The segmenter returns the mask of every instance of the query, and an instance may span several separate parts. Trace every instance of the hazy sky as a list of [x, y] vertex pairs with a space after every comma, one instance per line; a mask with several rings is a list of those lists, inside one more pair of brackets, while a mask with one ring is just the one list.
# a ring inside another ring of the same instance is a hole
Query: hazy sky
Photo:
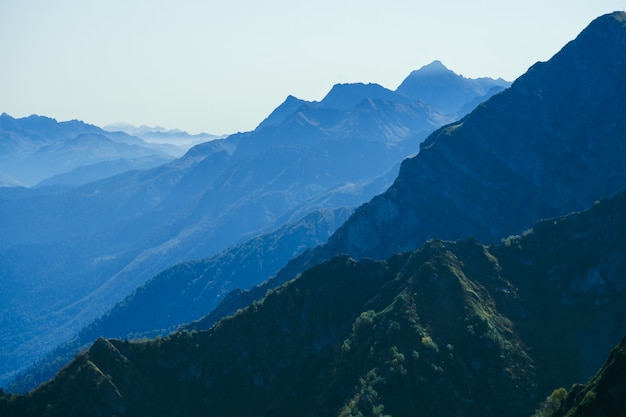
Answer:
[[0, 0], [0, 111], [18, 117], [39, 113], [61, 120], [78, 119], [98, 125], [120, 122], [178, 128], [196, 133], [201, 131], [218, 134], [251, 130], [290, 94], [306, 100], [320, 100], [336, 82], [375, 82], [394, 90], [410, 72], [438, 58], [449, 68], [467, 77], [491, 76], [514, 80], [535, 62], [547, 60], [597, 16], [624, 8], [624, 0], [528, 0], [524, 1], [468, 0], [322, 0], [302, 2], [295, 0], [106, 0]]

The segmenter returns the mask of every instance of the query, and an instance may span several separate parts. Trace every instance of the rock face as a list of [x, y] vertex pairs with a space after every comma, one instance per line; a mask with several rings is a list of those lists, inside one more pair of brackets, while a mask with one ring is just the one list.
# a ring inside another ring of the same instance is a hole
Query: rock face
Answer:
[[368, 257], [383, 259], [396, 252], [414, 249], [430, 238], [455, 239], [473, 237], [490, 244], [530, 227], [538, 220], [585, 209], [598, 199], [609, 196], [626, 186], [626, 164], [622, 163], [626, 150], [626, 100], [626, 13], [617, 12], [597, 18], [574, 40], [568, 44], [548, 62], [536, 64], [508, 89], [486, 101], [460, 121], [443, 127], [431, 135], [422, 145], [419, 154], [403, 162], [397, 179], [387, 191], [358, 208], [346, 223], [336, 231], [327, 244], [307, 252], [289, 262], [272, 281], [250, 292], [229, 298], [213, 315], [213, 320], [231, 313], [263, 295], [267, 289], [289, 280], [307, 267], [328, 259], [337, 254], [346, 253], [357, 259]]
[[[100, 339], [87, 351], [80, 354], [51, 381], [25, 396], [0, 397], [1, 415], [142, 415], [223, 415], [227, 416], [287, 414], [309, 416], [392, 415], [459, 416], [528, 416], [554, 386], [568, 386], [585, 378], [580, 372], [591, 362], [597, 369], [604, 358], [596, 362], [596, 352], [607, 352], [626, 332], [626, 261], [626, 191], [584, 212], [541, 222], [522, 236], [512, 236], [497, 246], [485, 246], [473, 239], [455, 242], [430, 240], [418, 250], [393, 256], [384, 261], [365, 260], [357, 261], [343, 254], [314, 267], [207, 331], [178, 333], [148, 343]], [[621, 380], [617, 372], [605, 372], [610, 381]], [[612, 381], [606, 391], [617, 388]]]
[[460, 121], [439, 129], [423, 143], [419, 154], [403, 163], [397, 180], [389, 190], [361, 207], [330, 240], [325, 251], [330, 254], [347, 253], [358, 258], [367, 256], [383, 258], [395, 252], [410, 249], [431, 237], [451, 239], [473, 236], [489, 243], [531, 226], [536, 220], [583, 209], [598, 199], [610, 195], [626, 185], [626, 166], [623, 162], [626, 146], [623, 133], [626, 127], [626, 13], [615, 13], [598, 18], [548, 62], [535, 64], [507, 90], [493, 97]]

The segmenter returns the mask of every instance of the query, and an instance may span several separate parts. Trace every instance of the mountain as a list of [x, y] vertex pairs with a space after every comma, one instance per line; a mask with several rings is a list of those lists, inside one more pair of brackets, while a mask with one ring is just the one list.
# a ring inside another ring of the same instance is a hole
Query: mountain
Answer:
[[428, 103], [440, 112], [461, 117], [473, 109], [470, 104], [475, 102], [476, 98], [480, 97], [481, 102], [493, 95], [509, 87], [510, 83], [502, 79], [481, 78], [475, 79], [466, 78], [455, 73], [444, 66], [441, 62], [436, 60], [411, 73], [397, 88], [396, 92], [405, 96]]
[[[386, 189], [403, 159], [417, 151], [420, 143], [429, 133], [449, 119], [425, 104], [391, 92], [384, 98], [378, 97], [382, 87], [373, 88], [374, 96], [367, 97], [368, 86], [356, 85], [332, 89], [335, 103], [343, 102], [343, 108], [292, 99], [271, 117], [273, 123], [263, 123], [255, 130], [196, 145], [180, 158], [152, 169], [131, 171], [76, 187], [40, 187], [30, 190], [0, 189], [0, 229], [7, 232], [0, 244], [0, 262], [6, 291], [0, 301], [0, 384], [74, 335], [152, 277], [167, 268], [178, 263], [212, 256], [261, 234], [270, 233], [315, 211], [357, 206]], [[287, 254], [306, 249], [297, 241]], [[349, 108], [345, 104], [356, 97], [364, 98]], [[338, 97], [342, 90], [349, 97], [343, 100]]]
[[440, 128], [424, 141], [418, 154], [402, 163], [398, 177], [390, 188], [359, 208], [329, 239], [328, 243], [291, 260], [275, 277], [255, 288], [228, 297], [206, 319], [208, 325], [264, 296], [267, 291], [289, 280], [307, 268], [341, 254], [348, 254], [356, 259], [366, 258], [383, 259], [395, 253], [414, 249], [430, 238], [456, 239], [475, 237], [486, 243], [497, 243], [502, 237], [529, 228], [537, 220], [580, 210], [626, 186], [626, 168], [621, 157], [626, 150], [622, 132], [626, 130], [626, 103], [621, 98], [626, 89], [626, 76], [617, 69], [626, 65], [626, 13], [618, 12], [597, 18], [574, 40], [569, 43], [548, 62], [535, 64], [508, 89], [486, 101], [461, 120]]
[[37, 187], [56, 186], [79, 186], [128, 171], [135, 170], [143, 170], [157, 167], [171, 161], [171, 157], [151, 156], [134, 159], [119, 159], [101, 162], [90, 165], [77, 167], [68, 172], [54, 175], [36, 184]]
[[[106, 132], [98, 127], [75, 120], [64, 122], [58, 122], [54, 119], [36, 115], [16, 119], [4, 113], [0, 117], [0, 162], [3, 174], [13, 177], [19, 184], [34, 185], [43, 180], [55, 175], [67, 173], [74, 169], [118, 160], [127, 161], [149, 158], [159, 158], [161, 164], [173, 159], [162, 146], [151, 144], [126, 134]], [[117, 172], [104, 170], [97, 179], [112, 175]]]
[[299, 108], [306, 104], [342, 110], [346, 110], [367, 99], [390, 101], [396, 103], [408, 104], [418, 102], [428, 106], [430, 114], [438, 114], [441, 121], [454, 121], [468, 113], [481, 103], [496, 94], [509, 87], [511, 83], [502, 79], [483, 78], [469, 79], [459, 75], [448, 69], [438, 60], [417, 70], [412, 72], [394, 92], [376, 83], [354, 83], [336, 84], [320, 102], [309, 102], [290, 96], [267, 117], [258, 127], [265, 127], [282, 123], [287, 116], [292, 114]]
[[365, 259], [358, 261], [342, 254], [314, 267], [266, 295], [263, 299], [205, 331], [185, 331], [152, 341], [140, 342], [100, 339], [73, 360], [53, 380], [24, 396], [5, 396], [0, 402], [0, 411], [6, 415], [84, 415], [86, 411], [94, 415], [270, 415], [278, 413], [313, 416], [340, 415], [437, 415], [528, 416], [553, 388], [584, 380], [588, 367], [599, 368], [607, 353], [625, 334], [626, 269], [626, 191], [597, 204], [587, 211], [542, 221], [521, 236], [511, 236], [498, 245], [484, 246], [474, 239], [452, 241], [430, 240], [417, 250], [391, 256], [383, 261]]
[[228, 249], [210, 258], [177, 264], [159, 273], [117, 304], [112, 309], [79, 332], [77, 336], [57, 347], [42, 359], [12, 380], [7, 389], [12, 392], [27, 392], [53, 377], [55, 373], [81, 350], [87, 347], [99, 337], [122, 338], [152, 337], [167, 334], [183, 324], [196, 320], [214, 308], [226, 294], [236, 288], [249, 288], [275, 273], [286, 262], [306, 249], [324, 243], [330, 234], [347, 218], [351, 211], [343, 208], [332, 211], [317, 211], [309, 214], [297, 222], [287, 224], [273, 232], [259, 236]]
[[[625, 81], [618, 70], [624, 63], [623, 12], [600, 17], [548, 62], [536, 64], [507, 90], [493, 97], [459, 122], [448, 125], [429, 137], [416, 156], [404, 162], [397, 180], [389, 190], [362, 207], [331, 238], [328, 244], [293, 260], [267, 284], [252, 291], [244, 291], [227, 298], [211, 317], [216, 320], [264, 295], [267, 289], [291, 279], [307, 267], [346, 252], [358, 260], [368, 256], [383, 259], [395, 252], [413, 249], [432, 236], [453, 239], [475, 236], [490, 244], [509, 234], [529, 227], [535, 220], [582, 209], [624, 186], [624, 168], [618, 156], [624, 152], [620, 134], [624, 126], [624, 104], [619, 99]], [[314, 103], [298, 103], [297, 99], [285, 101], [286, 105], [297, 107], [297, 111], [258, 130], [268, 132], [276, 128], [291, 133], [301, 128], [297, 144], [313, 143], [320, 125], [331, 132], [338, 125], [340, 110], [324, 108]], [[268, 135], [264, 141], [249, 142], [236, 152], [241, 156], [269, 148], [278, 141], [278, 135]], [[360, 103], [362, 110], [373, 109], [371, 100]], [[322, 113], [326, 118], [319, 123]]]
[[[290, 259], [301, 253], [304, 249], [314, 247], [326, 241], [329, 235], [346, 220], [351, 211], [342, 207], [331, 212], [322, 208], [329, 206], [346, 207], [360, 192], [360, 187], [352, 185], [333, 190], [318, 201], [297, 207], [285, 214], [285, 219], [300, 218], [307, 207], [319, 207], [315, 211], [274, 231], [229, 248], [210, 258], [178, 264], [159, 273], [95, 321], [80, 331], [77, 336], [62, 344], [11, 380], [7, 387], [12, 392], [27, 392], [50, 378], [81, 349], [100, 336], [121, 338], [126, 337], [151, 336], [167, 334], [178, 326], [195, 320], [215, 308], [229, 290], [249, 288], [271, 276]], [[398, 173], [396, 168], [390, 175], [381, 177], [383, 184], [365, 184], [365, 188], [386, 189]]]
[[626, 89], [626, 76], [618, 69], [626, 65], [626, 14], [620, 12], [596, 18], [574, 41], [569, 43], [548, 62], [535, 64], [508, 89], [488, 100], [463, 119], [439, 129], [421, 144], [419, 154], [403, 162], [397, 179], [387, 191], [360, 207], [315, 255], [320, 259], [339, 253], [347, 253], [357, 258], [367, 257], [383, 258], [395, 252], [412, 249], [430, 237], [452, 239], [473, 236], [487, 242], [494, 242], [507, 235], [529, 227], [537, 220], [583, 209], [599, 199], [610, 195], [626, 185], [626, 168], [621, 157], [626, 151], [622, 133], [626, 130], [626, 103], [621, 98]]
[[193, 134], [177, 129], [166, 129], [159, 126], [152, 127], [144, 125], [136, 126], [125, 123], [115, 123], [104, 126], [103, 129], [109, 132], [122, 132], [132, 136], [140, 138], [146, 142], [164, 145], [173, 145], [170, 149], [173, 154], [177, 156], [182, 156], [186, 150], [195, 145], [212, 140], [225, 138], [228, 135], [216, 135], [205, 133]]
[[257, 128], [261, 128], [265, 127], [278, 125], [284, 121], [288, 117], [295, 113], [298, 109], [304, 105], [310, 103], [306, 101], [293, 96], [289, 95], [284, 102], [280, 104], [277, 108], [272, 111], [268, 117], [261, 122]]

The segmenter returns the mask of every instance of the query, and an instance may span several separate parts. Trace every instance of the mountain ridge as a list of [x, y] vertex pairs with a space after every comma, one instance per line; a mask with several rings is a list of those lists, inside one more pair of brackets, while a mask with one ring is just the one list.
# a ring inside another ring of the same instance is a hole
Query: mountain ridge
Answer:
[[[20, 294], [29, 293], [27, 299], [11, 298], [4, 307], [8, 314], [0, 314], [7, 335], [5, 340], [21, 344], [0, 349], [6, 360], [0, 360], [0, 382], [8, 375], [1, 367], [18, 365], [13, 355], [28, 353], [30, 359], [58, 341], [58, 337], [69, 338], [159, 272], [176, 263], [210, 256], [262, 233], [274, 231], [286, 221], [295, 222], [315, 210], [334, 210], [338, 205], [356, 206], [387, 188], [390, 174], [402, 159], [418, 150], [419, 143], [431, 131], [442, 123], [441, 115], [421, 103], [405, 104], [369, 98], [346, 110], [325, 108], [318, 103], [305, 103], [253, 132], [241, 133], [195, 146], [180, 158], [155, 168], [128, 172], [77, 187], [41, 187], [35, 190], [0, 190], [0, 227], [7, 231], [7, 238], [0, 243], [0, 257], [5, 269], [6, 285], [24, 289]], [[44, 326], [32, 324], [46, 313], [53, 319]], [[44, 277], [36, 286], [34, 281], [20, 279], [24, 273], [34, 277]], [[18, 326], [20, 330], [20, 340], [13, 337]]]
[[267, 290], [293, 278], [307, 268], [343, 252], [357, 259], [368, 257], [383, 259], [394, 253], [413, 249], [429, 238], [458, 239], [473, 236], [486, 243], [495, 243], [505, 236], [529, 228], [537, 220], [584, 209], [598, 199], [611, 195], [626, 185], [626, 173], [621, 157], [626, 151], [620, 132], [626, 130], [626, 104], [618, 93], [626, 90], [626, 80], [618, 69], [626, 65], [626, 47], [625, 13], [619, 12], [597, 18], [548, 62], [535, 64], [507, 90], [494, 96], [461, 120], [440, 128], [426, 139], [417, 155], [403, 161], [398, 178], [389, 189], [358, 208], [324, 245], [307, 251], [292, 260], [274, 277], [257, 287], [226, 299], [209, 317], [212, 323], [263, 296]]
[[[626, 262], [610, 253], [626, 254], [626, 191], [580, 212], [541, 222], [520, 236], [511, 236], [498, 245], [485, 246], [474, 239], [455, 241], [430, 240], [418, 249], [379, 261], [365, 259], [358, 261], [342, 254], [306, 270], [302, 275], [267, 293], [264, 299], [219, 322], [207, 331], [183, 331], [149, 342], [98, 339], [88, 351], [80, 354], [53, 380], [25, 396], [4, 397], [0, 402], [5, 411], [38, 416], [46, 410], [65, 415], [79, 415], [85, 410], [116, 415], [169, 415], [176, 410], [190, 416], [214, 412], [223, 415], [263, 415], [281, 410], [300, 415], [413, 415], [419, 411], [425, 415], [528, 415], [553, 388], [582, 380], [588, 357], [581, 354], [590, 348], [603, 357], [626, 333], [623, 304], [626, 300]], [[580, 272], [597, 269], [605, 291], [578, 285]], [[601, 327], [613, 329], [601, 337], [584, 337], [577, 344], [575, 337]]]
[[[476, 189], [497, 189], [498, 183], [508, 185], [505, 179], [489, 177], [486, 165], [498, 169], [505, 164], [514, 168], [505, 174], [521, 188], [511, 195], [519, 202], [536, 191], [544, 193], [541, 200], [535, 197], [530, 205], [507, 204], [506, 209], [498, 206], [483, 215], [485, 220], [459, 212], [466, 204], [447, 198], [447, 209], [440, 205], [438, 209], [454, 210], [457, 217], [465, 219], [467, 223], [500, 224], [487, 233], [472, 230], [474, 236], [488, 242], [532, 225], [532, 218], [550, 217], [586, 207], [598, 198], [616, 191], [626, 184], [626, 175], [617, 156], [624, 153], [625, 144], [618, 140], [611, 141], [611, 151], [604, 140], [625, 127], [623, 120], [613, 115], [626, 114], [626, 106], [619, 98], [626, 89], [626, 82], [617, 69], [626, 64], [626, 55], [616, 42], [626, 43], [626, 29], [618, 24], [625, 14], [619, 13], [595, 19], [574, 41], [569, 43], [547, 63], [534, 65], [506, 91], [493, 97], [460, 121], [439, 129], [424, 142], [418, 155], [403, 162], [398, 179], [390, 190], [359, 209], [329, 242], [330, 247], [334, 244], [357, 257], [376, 254], [365, 247], [350, 246], [347, 242], [373, 242], [377, 240], [347, 236], [351, 221], [355, 223], [377, 204], [389, 214], [406, 210], [395, 202], [395, 194], [429, 195], [435, 191], [415, 190], [416, 183], [425, 188], [427, 181], [438, 181], [437, 173], [456, 165], [458, 175], [466, 175], [471, 169], [475, 178], [467, 178], [468, 184], [483, 182]], [[388, 216], [368, 224], [364, 222], [354, 228], [370, 228], [379, 237], [378, 241], [406, 241], [415, 230], [405, 228], [405, 237], [381, 238], [385, 230], [397, 230], [390, 222], [395, 216]], [[538, 153], [528, 154], [529, 139], [544, 153], [549, 142], [554, 148], [544, 161], [533, 160]], [[527, 99], [524, 110], [535, 122], [519, 121], [520, 109], [511, 107], [517, 95]], [[438, 232], [438, 236], [455, 239], [470, 231], [458, 221], [447, 233]], [[594, 78], [595, 84], [578, 82], [580, 77], [599, 68], [608, 68], [608, 75]], [[590, 180], [596, 173], [589, 171], [590, 162], [603, 170], [603, 184], [598, 188], [598, 181]], [[503, 213], [514, 219], [528, 219], [507, 230]], [[449, 184], [442, 184], [438, 187], [454, 196], [468, 194], [460, 189], [453, 191]], [[570, 189], [559, 190], [555, 178], [562, 178], [570, 183]], [[492, 141], [486, 142], [485, 126], [493, 126]], [[424, 212], [424, 207], [411, 202], [412, 213]], [[594, 124], [595, 131], [584, 127], [591, 117], [599, 122]], [[572, 120], [575, 124], [563, 124], [558, 132], [555, 125], [560, 120]], [[496, 138], [514, 135], [519, 141], [501, 141]], [[563, 77], [561, 70], [574, 70], [573, 76]], [[556, 111], [553, 121], [545, 121], [546, 115]], [[396, 245], [391, 251], [411, 248], [405, 245]], [[565, 103], [580, 103], [572, 111]], [[433, 194], [430, 201], [435, 200], [444, 196]], [[532, 214], [520, 211], [530, 206]], [[571, 112], [566, 119], [558, 113]], [[584, 59], [577, 51], [584, 51], [587, 55]], [[589, 110], [582, 104], [593, 102]], [[584, 178], [579, 168], [586, 169]], [[595, 195], [581, 198], [584, 193], [591, 194]], [[577, 159], [579, 166], [569, 162]], [[462, 136], [469, 130], [471, 137]], [[614, 55], [606, 51], [617, 49]], [[578, 187], [585, 191], [577, 194]], [[589, 97], [589, 92], [593, 92], [594, 98]], [[607, 115], [607, 107], [613, 111]]]
[[[438, 59], [412, 72], [403, 81], [395, 91], [407, 97], [428, 103], [442, 113], [453, 114], [460, 118], [466, 114], [467, 105], [477, 96], [486, 98], [509, 87], [510, 83], [501, 78], [495, 79], [485, 77], [476, 79], [466, 78], [450, 70]], [[441, 93], [442, 89], [445, 93]]]
[[[76, 120], [59, 122], [53, 118], [35, 115], [22, 118], [14, 118], [3, 112], [0, 116], [0, 160], [3, 174], [14, 178], [18, 184], [32, 186], [55, 175], [68, 173], [73, 169], [115, 160], [135, 160], [141, 158], [160, 158], [163, 164], [174, 158], [163, 145], [150, 144], [138, 138], [119, 132], [108, 132], [96, 126]], [[106, 170], [96, 178], [103, 178], [115, 172]], [[78, 176], [72, 180], [84, 184]]]

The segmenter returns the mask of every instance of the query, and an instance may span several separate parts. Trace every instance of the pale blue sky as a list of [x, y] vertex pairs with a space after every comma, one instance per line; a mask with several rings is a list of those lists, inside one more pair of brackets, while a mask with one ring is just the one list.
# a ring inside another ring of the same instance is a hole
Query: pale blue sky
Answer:
[[79, 119], [102, 126], [116, 121], [219, 134], [251, 130], [290, 94], [306, 100], [320, 100], [335, 82], [375, 82], [394, 90], [410, 72], [438, 58], [453, 71], [468, 77], [489, 76], [514, 80], [536, 61], [548, 59], [599, 15], [624, 8], [624, 0], [528, 0], [524, 1], [480, 0], [384, 0], [322, 0], [303, 2], [295, 0], [171, 0], [0, 0], [0, 111], [19, 117], [37, 113], [62, 120]]

